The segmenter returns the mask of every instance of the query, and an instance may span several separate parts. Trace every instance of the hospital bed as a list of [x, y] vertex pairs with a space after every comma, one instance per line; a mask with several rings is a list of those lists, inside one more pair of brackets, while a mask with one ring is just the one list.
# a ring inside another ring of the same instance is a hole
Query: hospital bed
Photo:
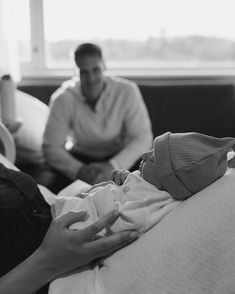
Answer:
[[[97, 263], [93, 268], [86, 268], [82, 270], [73, 272], [66, 276], [61, 277], [52, 282], [48, 294], [71, 294], [88, 293], [105, 294], [184, 294], [230, 294], [235, 293], [235, 173], [234, 169], [228, 169], [224, 176], [205, 189], [196, 194], [191, 198], [181, 203], [158, 224], [141, 236], [138, 240]], [[73, 183], [73, 190], [66, 189], [65, 193], [72, 193], [81, 188], [81, 182]], [[1, 156], [1, 160], [5, 160], [4, 164], [13, 165], [7, 158], [10, 154], [5, 151], [5, 156]], [[9, 159], [14, 161], [14, 156], [10, 155]]]
[[233, 169], [228, 169], [225, 175], [214, 183], [179, 205], [172, 211], [159, 223], [143, 235], [135, 242], [105, 259], [92, 269], [86, 269], [80, 272], [75, 272], [65, 277], [60, 278], [51, 283], [49, 294], [60, 294], [64, 293], [77, 294], [81, 293], [116, 294], [140, 294], [144, 293], [151, 294], [222, 294], [235, 293], [235, 173]]
[[11, 163], [14, 163], [16, 158], [16, 149], [15, 145], [14, 140], [11, 134], [5, 125], [0, 121], [0, 129], [1, 147], [1, 151], [2, 155], [6, 157]]

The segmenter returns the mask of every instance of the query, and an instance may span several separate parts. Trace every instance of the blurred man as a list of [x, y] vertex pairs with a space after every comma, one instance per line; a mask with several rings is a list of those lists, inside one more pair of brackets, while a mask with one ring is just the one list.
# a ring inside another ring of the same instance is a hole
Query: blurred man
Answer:
[[101, 48], [94, 44], [86, 43], [78, 46], [74, 54], [75, 62], [79, 70], [80, 75], [80, 79], [76, 76], [66, 82], [52, 95], [51, 104], [51, 111], [46, 128], [44, 136], [44, 151], [45, 157], [50, 168], [50, 173], [47, 178], [50, 183], [40, 182], [53, 190], [50, 184], [57, 182], [62, 183], [64, 178], [73, 181], [78, 178], [90, 184], [111, 179], [111, 170], [118, 168], [130, 169], [140, 157], [142, 153], [148, 150], [152, 144], [152, 138], [151, 125], [147, 110], [140, 92], [135, 83], [124, 79], [105, 76], [105, 65]]

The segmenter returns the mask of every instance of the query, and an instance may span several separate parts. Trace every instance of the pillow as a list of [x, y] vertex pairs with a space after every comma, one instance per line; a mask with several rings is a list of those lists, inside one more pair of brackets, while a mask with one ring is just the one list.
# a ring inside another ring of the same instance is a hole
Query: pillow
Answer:
[[0, 153], [3, 153], [9, 161], [13, 162], [13, 163], [15, 162], [16, 152], [15, 143], [11, 134], [5, 125], [0, 121]]
[[17, 154], [17, 163], [32, 163], [39, 164], [44, 162], [44, 158], [42, 149], [43, 137], [44, 132], [47, 121], [49, 114], [49, 107], [38, 99], [32, 96], [21, 91], [17, 90], [15, 95], [16, 101], [16, 117], [21, 118], [23, 122], [19, 129], [14, 136], [16, 146]]

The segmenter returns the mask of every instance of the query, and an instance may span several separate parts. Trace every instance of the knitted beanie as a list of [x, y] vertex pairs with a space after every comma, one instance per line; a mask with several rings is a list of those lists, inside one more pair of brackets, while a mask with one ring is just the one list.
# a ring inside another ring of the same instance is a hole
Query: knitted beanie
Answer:
[[235, 139], [230, 137], [222, 138], [213, 137], [198, 133], [177, 133], [173, 134], [168, 132], [154, 139], [154, 148], [153, 146], [155, 161], [157, 168], [158, 175], [162, 188], [167, 191], [176, 199], [186, 199], [211, 184], [223, 175], [227, 168], [227, 155], [228, 151], [234, 148], [235, 143]]

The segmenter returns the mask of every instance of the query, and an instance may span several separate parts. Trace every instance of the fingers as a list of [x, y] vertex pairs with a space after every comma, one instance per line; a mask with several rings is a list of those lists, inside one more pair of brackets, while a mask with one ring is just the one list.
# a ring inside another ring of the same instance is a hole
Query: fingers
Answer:
[[118, 186], [119, 184], [119, 177], [118, 176], [119, 170], [116, 170], [112, 171], [112, 179]]
[[116, 169], [112, 171], [112, 175], [113, 179], [118, 173], [121, 173], [119, 172], [123, 169]]
[[112, 178], [114, 182], [118, 185], [122, 184], [121, 183], [121, 172], [124, 170], [120, 169], [117, 169], [113, 171], [112, 174]]
[[89, 216], [87, 212], [87, 211], [82, 210], [77, 212], [71, 211], [65, 214], [55, 218], [55, 222], [58, 224], [63, 228], [68, 227], [74, 223], [78, 222], [85, 221]]
[[106, 227], [111, 226], [116, 220], [119, 216], [119, 212], [117, 210], [113, 210], [115, 211], [110, 212], [98, 220], [98, 221], [84, 229], [79, 231], [80, 236], [84, 239], [82, 240], [91, 240], [95, 235], [101, 231]]
[[138, 233], [134, 231], [130, 232], [131, 231], [125, 231], [127, 232], [122, 232], [116, 233], [112, 235], [98, 239], [88, 243], [85, 247], [91, 252], [93, 252], [93, 258], [95, 255], [95, 258], [106, 256], [123, 247], [137, 239]]
[[114, 170], [112, 173], [112, 177], [114, 182], [118, 185], [119, 185], [123, 184], [125, 180], [129, 173], [130, 172], [124, 169], [116, 169], [118, 170]]

